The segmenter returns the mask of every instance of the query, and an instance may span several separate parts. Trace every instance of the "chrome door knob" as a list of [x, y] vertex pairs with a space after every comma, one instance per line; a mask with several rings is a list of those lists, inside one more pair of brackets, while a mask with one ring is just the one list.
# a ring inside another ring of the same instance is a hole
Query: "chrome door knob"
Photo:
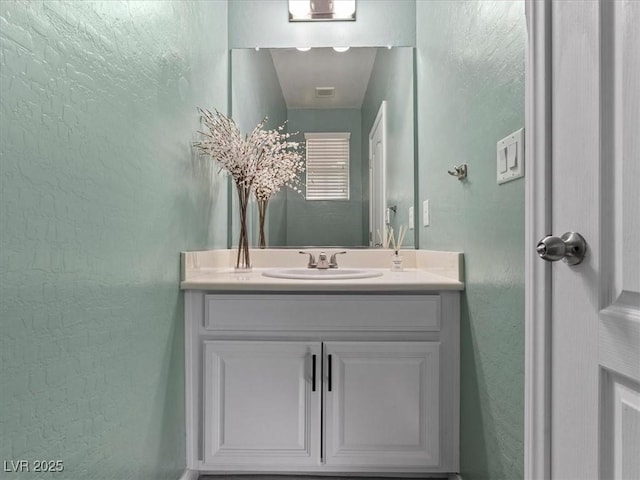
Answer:
[[544, 260], [554, 262], [562, 259], [566, 263], [572, 266], [581, 263], [585, 255], [587, 246], [585, 240], [579, 233], [573, 232], [567, 232], [560, 237], [548, 236], [540, 240], [536, 248], [538, 255]]

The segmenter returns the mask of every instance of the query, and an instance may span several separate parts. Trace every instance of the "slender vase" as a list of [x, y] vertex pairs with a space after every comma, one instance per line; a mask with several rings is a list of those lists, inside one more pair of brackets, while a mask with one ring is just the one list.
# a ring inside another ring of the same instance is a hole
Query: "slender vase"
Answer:
[[238, 244], [238, 248], [235, 269], [237, 271], [250, 271], [252, 267], [251, 266], [249, 250], [249, 242], [247, 226], [247, 209], [251, 192], [251, 187], [240, 183], [236, 183], [239, 202], [240, 216], [240, 234]]
[[267, 198], [265, 199], [257, 199], [258, 210], [259, 216], [259, 248], [264, 249], [266, 248], [266, 240], [265, 229], [266, 213], [269, 199]]

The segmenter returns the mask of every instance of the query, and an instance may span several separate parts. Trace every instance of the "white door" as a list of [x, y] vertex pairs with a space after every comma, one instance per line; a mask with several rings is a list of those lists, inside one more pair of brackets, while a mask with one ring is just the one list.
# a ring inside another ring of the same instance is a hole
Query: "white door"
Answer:
[[327, 466], [402, 467], [434, 467], [440, 464], [439, 445], [439, 342], [329, 342], [324, 344], [326, 362], [324, 371], [326, 416], [325, 421], [325, 461]]
[[551, 186], [551, 233], [558, 236], [570, 230], [582, 234], [587, 241], [587, 252], [583, 262], [572, 267], [559, 260], [551, 265], [549, 342], [550, 348], [550, 446], [548, 467], [552, 480], [640, 479], [640, 112], [640, 2], [628, 0], [575, 1], [555, 0], [551, 2]]
[[385, 174], [386, 176], [386, 101], [382, 101], [381, 105], [369, 135], [369, 168], [370, 190], [369, 213], [369, 245], [373, 246], [384, 243], [379, 237], [379, 235], [385, 236], [385, 219], [386, 197]]
[[320, 366], [321, 347], [319, 343], [294, 342], [204, 341], [204, 455], [205, 463], [241, 467], [282, 465], [299, 466], [320, 465], [320, 397], [321, 393]]

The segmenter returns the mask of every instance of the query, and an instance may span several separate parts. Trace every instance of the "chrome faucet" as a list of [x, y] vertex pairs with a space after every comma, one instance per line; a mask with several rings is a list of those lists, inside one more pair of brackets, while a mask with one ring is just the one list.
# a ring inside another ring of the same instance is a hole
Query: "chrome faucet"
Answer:
[[329, 261], [325, 252], [320, 252], [319, 257], [318, 255], [318, 260], [316, 268], [321, 269], [326, 269], [330, 268], [330, 266]]
[[307, 267], [308, 268], [326, 269], [333, 268], [338, 268], [337, 260], [336, 256], [340, 254], [346, 254], [346, 251], [334, 252], [328, 260], [326, 252], [320, 252], [318, 256], [318, 260], [316, 262], [315, 256], [310, 252], [303, 251], [299, 251], [300, 254], [304, 254], [309, 256]]

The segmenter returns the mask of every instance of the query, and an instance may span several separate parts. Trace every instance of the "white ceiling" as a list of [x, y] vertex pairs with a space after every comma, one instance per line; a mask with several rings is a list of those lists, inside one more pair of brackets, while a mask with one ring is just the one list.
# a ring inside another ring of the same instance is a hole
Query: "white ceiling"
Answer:
[[[271, 49], [270, 51], [286, 104], [289, 109], [316, 108], [361, 108], [377, 52], [377, 48], [351, 48], [347, 52], [339, 53], [330, 48], [314, 48], [306, 52], [301, 52], [295, 49]], [[316, 98], [316, 87], [335, 87], [335, 96], [330, 98]]]

